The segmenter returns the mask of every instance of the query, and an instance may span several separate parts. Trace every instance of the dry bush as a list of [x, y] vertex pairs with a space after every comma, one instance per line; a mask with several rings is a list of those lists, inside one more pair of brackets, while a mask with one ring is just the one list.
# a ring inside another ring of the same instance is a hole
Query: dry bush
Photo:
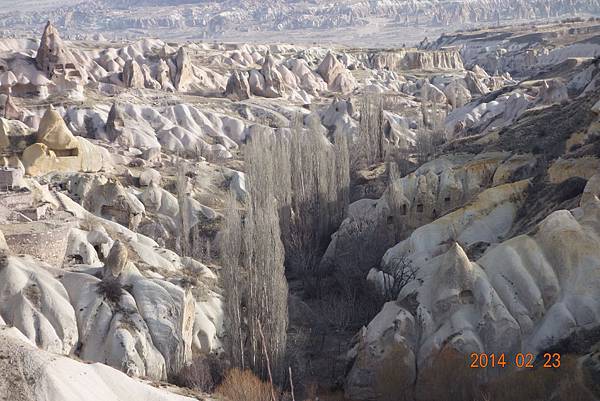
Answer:
[[235, 368], [230, 370], [224, 380], [217, 388], [215, 392], [222, 397], [229, 401], [270, 401], [272, 392], [271, 386], [267, 383], [262, 381], [249, 370], [240, 370]]
[[379, 395], [378, 400], [383, 401], [414, 401], [414, 384], [415, 380], [414, 363], [409, 356], [410, 366], [406, 363], [408, 355], [410, 351], [402, 344], [397, 344], [392, 350], [387, 353], [380, 364], [376, 373], [376, 378], [375, 389]]
[[[479, 372], [475, 369], [470, 369], [470, 362], [467, 355], [463, 355], [448, 347], [446, 347], [434, 358], [430, 365], [425, 368], [420, 374], [418, 379], [416, 391], [418, 401], [471, 401], [478, 400], [480, 395], [477, 376]], [[522, 398], [522, 400], [531, 400], [528, 398]], [[497, 401], [493, 397], [492, 401]]]
[[404, 255], [392, 258], [389, 263], [382, 267], [384, 282], [384, 287], [385, 297], [387, 301], [392, 301], [397, 299], [401, 291], [406, 285], [415, 280], [419, 269], [413, 265], [411, 260]]
[[8, 256], [6, 250], [0, 249], [0, 271], [8, 266]]
[[117, 280], [104, 280], [97, 283], [97, 287], [96, 292], [101, 295], [106, 299], [111, 302], [116, 304], [119, 303], [120, 299], [123, 294], [123, 289], [121, 283]]
[[490, 401], [509, 401], [520, 400], [543, 401], [547, 400], [562, 401], [589, 401], [595, 399], [583, 383], [581, 371], [577, 366], [576, 356], [562, 355], [560, 367], [556, 369], [552, 368], [543, 368], [538, 366], [534, 369], [528, 369], [511, 372], [493, 381], [486, 386], [484, 391]]
[[213, 353], [208, 355], [202, 355], [194, 359], [192, 363], [184, 367], [172, 380], [173, 384], [204, 392], [213, 392], [216, 386], [222, 382], [224, 373], [223, 362]]

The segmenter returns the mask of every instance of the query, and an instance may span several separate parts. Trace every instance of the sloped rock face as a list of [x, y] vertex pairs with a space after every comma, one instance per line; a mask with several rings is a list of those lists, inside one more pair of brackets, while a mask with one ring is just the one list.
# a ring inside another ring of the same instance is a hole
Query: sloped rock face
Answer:
[[350, 72], [337, 59], [330, 51], [319, 65], [317, 71], [328, 85], [330, 91], [346, 93], [350, 92], [356, 87], [356, 82]]
[[68, 355], [74, 350], [79, 339], [74, 311], [69, 302], [69, 296], [58, 280], [38, 262], [30, 257], [18, 257], [8, 256], [5, 263], [0, 269], [0, 315], [5, 323], [15, 327], [34, 344], [51, 352]]
[[398, 72], [409, 70], [460, 70], [464, 69], [462, 59], [458, 50], [448, 50], [426, 51], [411, 49], [402, 49], [394, 52], [379, 52], [372, 55], [372, 66], [376, 69], [385, 69]]
[[37, 67], [44, 72], [45, 72], [48, 77], [51, 77], [54, 70], [57, 65], [63, 65], [72, 62], [72, 58], [61, 39], [57, 30], [49, 21], [44, 30], [39, 48], [35, 59]]
[[131, 88], [145, 88], [145, 80], [144, 75], [140, 66], [135, 60], [131, 59], [127, 60], [123, 69], [123, 78], [122, 80], [125, 86]]
[[140, 314], [135, 300], [130, 294], [123, 291], [118, 301], [118, 305], [105, 297], [99, 289], [101, 281], [94, 277], [87, 274], [69, 272], [65, 274], [61, 281], [67, 290], [76, 313], [80, 336], [80, 346], [77, 353], [80, 358], [92, 361], [99, 361], [111, 366], [118, 368], [129, 375], [160, 380], [166, 379], [165, 359], [153, 343], [148, 325]]
[[125, 123], [125, 117], [122, 111], [117, 103], [113, 103], [109, 112], [107, 120], [105, 129], [107, 134], [110, 141], [115, 141], [124, 134], [123, 130]]
[[[594, 270], [588, 267], [600, 258], [597, 221], [600, 216], [597, 180], [590, 180], [578, 208], [571, 211], [559, 210], [546, 217], [532, 234], [518, 236], [492, 246], [474, 263], [465, 251], [470, 245], [483, 241], [490, 243], [498, 242], [498, 236], [511, 227], [511, 213], [498, 202], [493, 210], [488, 208], [487, 217], [477, 217], [472, 211], [459, 210], [460, 216], [468, 216], [467, 225], [455, 212], [416, 230], [409, 238], [389, 250], [384, 257], [383, 264], [394, 263], [395, 258], [405, 254], [419, 270], [417, 279], [402, 289], [397, 301], [388, 304], [363, 333], [355, 349], [356, 361], [350, 374], [346, 389], [349, 396], [361, 399], [377, 399], [373, 381], [359, 379], [362, 371], [376, 366], [385, 350], [400, 344], [408, 346], [416, 362], [406, 359], [407, 369], [415, 371], [423, 367], [444, 347], [450, 347], [465, 355], [471, 352], [504, 353], [512, 357], [518, 352], [539, 352], [571, 334], [576, 328], [598, 326], [600, 313], [598, 278]], [[499, 201], [494, 188], [487, 191], [488, 201]], [[499, 187], [514, 187], [517, 183]], [[512, 203], [510, 195], [505, 201]]]
[[19, 120], [23, 119], [24, 117], [24, 111], [15, 105], [13, 100], [11, 96], [7, 96], [6, 101], [4, 105], [4, 118], [8, 119]]
[[11, 394], [13, 400], [24, 401], [41, 401], [45, 400], [78, 401], [84, 399], [88, 401], [120, 401], [124, 399], [152, 401], [190, 401], [194, 399], [175, 394], [130, 377], [111, 367], [98, 363], [89, 364], [41, 350], [34, 345], [15, 328], [0, 327], [0, 353], [8, 357], [0, 359], [0, 394]]
[[276, 97], [281, 97], [283, 94], [285, 89], [282, 77], [280, 73], [275, 66], [275, 61], [271, 55], [268, 52], [265, 59], [260, 71], [264, 79], [265, 86], [264, 87], [264, 96], [273, 98]]
[[245, 100], [250, 98], [251, 96], [250, 88], [247, 75], [245, 72], [238, 71], [234, 71], [228, 80], [225, 92], [225, 95], [229, 97], [234, 100]]
[[36, 142], [41, 143], [54, 150], [69, 150], [77, 148], [77, 140], [69, 130], [58, 112], [52, 109], [48, 109], [45, 113], [40, 123]]
[[173, 375], [180, 371], [187, 363], [191, 362], [192, 355], [193, 331], [195, 315], [195, 301], [189, 292], [171, 283], [161, 280], [134, 280], [126, 280], [132, 287], [132, 291], [141, 314], [149, 327], [154, 343], [165, 358], [168, 375]]
[[[0, 265], [0, 323], [13, 326], [40, 348], [65, 355], [75, 355], [85, 360], [102, 362], [132, 375], [161, 380], [178, 373], [185, 364], [191, 361], [193, 348], [198, 352], [209, 352], [220, 348], [218, 336], [222, 329], [221, 307], [219, 297], [212, 292], [204, 293], [201, 303], [197, 304], [191, 292], [163, 279], [144, 277], [133, 262], [128, 259], [125, 244], [115, 240], [103, 266], [98, 261], [103, 244], [108, 246], [112, 241], [101, 224], [92, 232], [74, 228], [69, 236], [68, 255], [91, 261], [95, 265], [78, 265], [76, 270], [56, 270], [30, 257], [6, 257]], [[140, 263], [151, 263], [159, 268], [182, 269], [184, 265], [196, 271], [211, 280], [217, 279], [202, 263], [182, 260], [174, 253], [159, 249], [154, 242], [113, 223], [111, 230], [119, 230], [130, 239], [126, 246], [142, 256]], [[63, 196], [61, 200], [79, 216], [87, 215]]]
[[566, 103], [569, 99], [568, 93], [566, 85], [558, 80], [552, 79], [554, 80], [544, 80], [541, 85], [539, 91], [539, 98], [540, 102], [547, 104], [560, 103]]
[[[477, 194], [491, 185], [497, 170], [510, 155], [506, 153], [488, 153], [471, 160], [464, 160], [459, 157], [438, 159], [425, 164], [414, 172], [400, 179], [397, 183], [396, 200], [392, 203], [389, 188], [379, 200], [360, 200], [350, 205], [348, 216], [342, 223], [337, 232], [332, 235], [332, 239], [322, 259], [321, 268], [330, 271], [358, 270], [365, 275], [372, 266], [377, 265], [384, 251], [396, 241], [414, 229], [430, 222], [447, 212], [463, 205], [468, 202]], [[498, 177], [497, 182], [510, 177], [510, 172], [519, 167], [511, 162]], [[393, 203], [397, 204], [392, 210]]]
[[170, 77], [170, 72], [169, 67], [165, 61], [161, 59], [157, 67], [156, 80], [160, 85], [163, 90], [174, 90], [173, 84]]
[[44, 174], [50, 171], [74, 171], [97, 172], [110, 165], [108, 152], [104, 149], [96, 146], [83, 138], [73, 136], [60, 115], [54, 109], [48, 109], [41, 120], [37, 135], [36, 143], [29, 146], [24, 150], [21, 158], [27, 174], [34, 176]]
[[465, 76], [465, 80], [467, 87], [471, 93], [476, 96], [481, 96], [486, 94], [490, 91], [482, 81], [481, 78], [471, 71], [467, 71]]
[[[144, 205], [134, 196], [125, 190], [118, 181], [112, 180], [103, 185], [99, 185], [92, 189], [82, 203], [85, 208], [94, 214], [101, 217], [118, 223], [134, 230], [139, 224], [145, 211]], [[115, 263], [121, 259], [116, 256], [123, 251], [117, 246], [115, 249]], [[114, 267], [110, 266], [111, 270]], [[120, 272], [114, 271], [118, 274]]]
[[194, 74], [192, 65], [191, 60], [184, 47], [180, 47], [175, 57], [175, 64], [176, 68], [173, 81], [175, 89], [179, 91], [184, 91], [189, 90], [190, 86], [193, 81]]
[[0, 118], [0, 150], [9, 153], [17, 153], [21, 152], [29, 145], [35, 141], [35, 136], [31, 129], [21, 122], [16, 120], [9, 120], [4, 118]]

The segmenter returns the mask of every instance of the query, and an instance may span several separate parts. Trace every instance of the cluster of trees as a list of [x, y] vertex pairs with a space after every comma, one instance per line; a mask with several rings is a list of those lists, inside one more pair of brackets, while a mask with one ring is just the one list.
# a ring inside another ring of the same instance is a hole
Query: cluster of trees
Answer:
[[308, 119], [306, 129], [300, 117], [294, 119], [290, 130], [276, 133], [266, 130], [254, 132], [244, 150], [247, 189], [249, 194], [248, 204], [240, 206], [232, 193], [227, 201], [223, 232], [220, 240], [223, 286], [226, 292], [226, 311], [228, 319], [229, 348], [233, 364], [243, 369], [250, 368], [263, 377], [273, 375], [276, 381], [283, 379], [286, 368], [284, 363], [286, 344], [287, 318], [287, 285], [285, 275], [286, 268], [292, 272], [309, 274], [318, 261], [319, 252], [326, 244], [331, 233], [338, 226], [345, 214], [348, 203], [349, 165], [347, 140], [343, 134], [336, 134], [333, 143], [327, 139], [317, 121]]
[[[389, 161], [389, 141], [384, 132], [383, 98], [379, 96], [365, 96], [360, 105], [361, 114], [359, 134], [351, 144], [345, 132], [336, 132], [328, 137], [317, 115], [296, 116], [287, 130], [255, 129], [244, 148], [247, 190], [249, 195], [245, 205], [240, 205], [234, 194], [230, 194], [225, 209], [222, 235], [219, 242], [222, 270], [222, 284], [225, 291], [229, 354], [234, 366], [243, 369], [250, 368], [260, 376], [282, 382], [287, 371], [286, 363], [287, 301], [288, 293], [286, 274], [315, 278], [319, 260], [333, 233], [339, 226], [347, 211], [352, 172], [387, 160], [390, 179], [387, 197], [395, 216], [401, 216], [401, 190], [398, 186], [400, 174], [396, 163]], [[397, 293], [402, 282], [415, 275], [410, 267], [387, 272], [395, 281], [389, 293]], [[433, 112], [423, 109], [423, 126], [432, 132], [437, 128], [438, 114], [434, 104]], [[417, 141], [417, 151], [430, 156], [433, 142], [428, 139], [427, 146]]]

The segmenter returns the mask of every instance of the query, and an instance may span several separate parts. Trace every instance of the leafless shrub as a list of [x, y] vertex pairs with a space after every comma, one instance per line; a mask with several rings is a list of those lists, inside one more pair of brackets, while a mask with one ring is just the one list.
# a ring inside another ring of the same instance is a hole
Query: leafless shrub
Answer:
[[6, 250], [0, 249], [0, 271], [8, 266], [8, 256]]
[[118, 304], [123, 293], [123, 289], [121, 283], [117, 280], [102, 280], [97, 283], [97, 287], [96, 289], [97, 293], [101, 295], [111, 303]]
[[384, 295], [387, 301], [396, 300], [402, 289], [409, 283], [415, 280], [418, 270], [418, 268], [413, 265], [411, 260], [404, 255], [392, 258], [389, 262], [382, 267], [384, 282]]
[[216, 388], [216, 393], [229, 401], [267, 401], [271, 400], [272, 388], [268, 383], [262, 381], [249, 370], [241, 370], [236, 368], [229, 371], [222, 383]]
[[383, 125], [383, 98], [378, 95], [366, 95], [361, 99], [360, 110], [360, 118], [358, 138], [353, 145], [353, 160], [351, 161], [354, 171], [365, 168], [375, 163], [384, 161], [385, 151]]
[[192, 363], [184, 367], [172, 380], [173, 384], [204, 392], [213, 392], [217, 386], [222, 382], [224, 373], [223, 362], [215, 355], [212, 354], [208, 355], [202, 355], [194, 359]]
[[[223, 286], [227, 294], [226, 308], [230, 335], [229, 345], [234, 365], [243, 368], [250, 368], [262, 376], [267, 372], [267, 356], [262, 352], [265, 346], [276, 377], [280, 377], [284, 369], [282, 365], [286, 344], [287, 318], [287, 284], [284, 274], [284, 253], [280, 231], [277, 200], [274, 196], [276, 179], [273, 157], [276, 145], [274, 136], [269, 132], [257, 132], [245, 147], [245, 154], [249, 200], [245, 213], [243, 217], [232, 194], [227, 203], [224, 228], [221, 241], [221, 257], [223, 265]], [[259, 335], [261, 326], [265, 336]]]

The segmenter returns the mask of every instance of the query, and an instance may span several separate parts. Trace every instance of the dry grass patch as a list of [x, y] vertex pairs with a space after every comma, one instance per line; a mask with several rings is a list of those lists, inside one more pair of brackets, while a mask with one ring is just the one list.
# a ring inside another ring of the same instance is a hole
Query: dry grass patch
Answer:
[[216, 388], [216, 394], [229, 401], [270, 401], [272, 392], [270, 384], [264, 382], [247, 369], [243, 371], [236, 368], [229, 371], [222, 383]]

